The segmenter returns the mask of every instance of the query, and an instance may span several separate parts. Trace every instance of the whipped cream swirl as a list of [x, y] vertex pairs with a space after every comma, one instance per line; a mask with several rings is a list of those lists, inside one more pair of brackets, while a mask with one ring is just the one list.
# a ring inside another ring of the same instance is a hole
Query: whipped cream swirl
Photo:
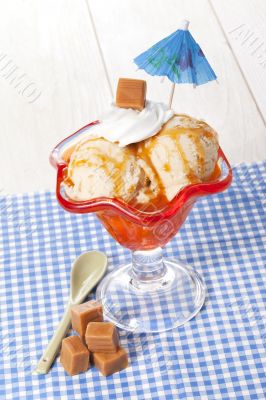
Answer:
[[141, 112], [133, 109], [127, 109], [118, 107], [113, 104], [111, 105], [111, 109], [99, 118], [100, 124], [94, 125], [89, 129], [89, 133], [97, 137], [102, 137], [111, 142], [117, 142], [120, 147], [123, 147], [130, 144], [139, 142], [157, 134], [160, 130], [163, 124], [165, 124], [174, 114], [173, 110], [169, 109], [165, 104], [150, 101], [146, 101], [145, 107]]

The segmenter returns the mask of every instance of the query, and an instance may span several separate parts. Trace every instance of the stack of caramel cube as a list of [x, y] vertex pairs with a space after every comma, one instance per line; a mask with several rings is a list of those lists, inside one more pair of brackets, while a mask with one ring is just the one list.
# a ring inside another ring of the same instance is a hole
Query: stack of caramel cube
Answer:
[[92, 362], [95, 366], [105, 377], [128, 367], [128, 357], [126, 352], [123, 348], [119, 346], [119, 338], [116, 326], [109, 322], [103, 322], [103, 315], [101, 303], [96, 301], [89, 301], [83, 304], [72, 306], [71, 313], [72, 326], [79, 336], [70, 336], [62, 340], [62, 346], [61, 350], [60, 361], [67, 373], [72, 376], [84, 372], [90, 368]]

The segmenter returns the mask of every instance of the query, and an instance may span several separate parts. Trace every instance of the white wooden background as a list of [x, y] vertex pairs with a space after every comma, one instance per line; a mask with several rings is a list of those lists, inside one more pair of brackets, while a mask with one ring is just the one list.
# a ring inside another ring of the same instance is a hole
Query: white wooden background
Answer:
[[132, 58], [178, 28], [179, 21], [185, 18], [191, 21], [190, 30], [203, 49], [218, 76], [219, 84], [214, 82], [195, 89], [189, 86], [178, 86], [174, 99], [174, 107], [177, 112], [183, 112], [206, 119], [219, 132], [221, 144], [231, 163], [249, 162], [266, 159], [266, 147], [266, 0], [60, 0], [0, 0], [0, 115], [1, 119], [0, 142], [0, 189], [3, 194], [38, 190], [44, 188], [54, 188], [55, 172], [48, 163], [49, 152], [58, 141], [97, 117], [110, 103], [115, 90], [118, 77], [138, 77], [148, 80], [148, 97], [156, 100], [167, 101], [170, 88], [167, 78], [162, 84], [159, 78], [149, 77], [145, 72], [137, 71]]

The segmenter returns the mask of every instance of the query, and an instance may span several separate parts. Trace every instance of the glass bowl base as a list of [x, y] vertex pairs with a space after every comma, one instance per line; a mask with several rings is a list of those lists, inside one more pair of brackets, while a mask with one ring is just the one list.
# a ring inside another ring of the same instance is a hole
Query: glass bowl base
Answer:
[[102, 301], [104, 312], [104, 318], [124, 330], [143, 333], [160, 332], [170, 330], [184, 324], [196, 315], [202, 307], [204, 303], [206, 292], [205, 285], [200, 275], [194, 270], [179, 261], [171, 260], [163, 258], [164, 274], [156, 279], [151, 279], [143, 280], [135, 279], [131, 263], [121, 267], [110, 273], [103, 279], [97, 290], [96, 297]]

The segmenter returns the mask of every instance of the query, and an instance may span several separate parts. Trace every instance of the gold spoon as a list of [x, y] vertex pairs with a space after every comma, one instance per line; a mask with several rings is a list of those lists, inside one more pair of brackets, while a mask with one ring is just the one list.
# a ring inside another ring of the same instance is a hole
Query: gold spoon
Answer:
[[91, 251], [82, 254], [77, 258], [73, 264], [71, 272], [71, 287], [69, 300], [64, 314], [51, 340], [39, 361], [34, 372], [38, 374], [46, 374], [49, 370], [60, 348], [62, 340], [66, 335], [69, 329], [70, 325], [71, 306], [82, 303], [91, 290], [95, 287], [105, 274], [107, 266], [107, 258], [104, 253], [96, 251]]

